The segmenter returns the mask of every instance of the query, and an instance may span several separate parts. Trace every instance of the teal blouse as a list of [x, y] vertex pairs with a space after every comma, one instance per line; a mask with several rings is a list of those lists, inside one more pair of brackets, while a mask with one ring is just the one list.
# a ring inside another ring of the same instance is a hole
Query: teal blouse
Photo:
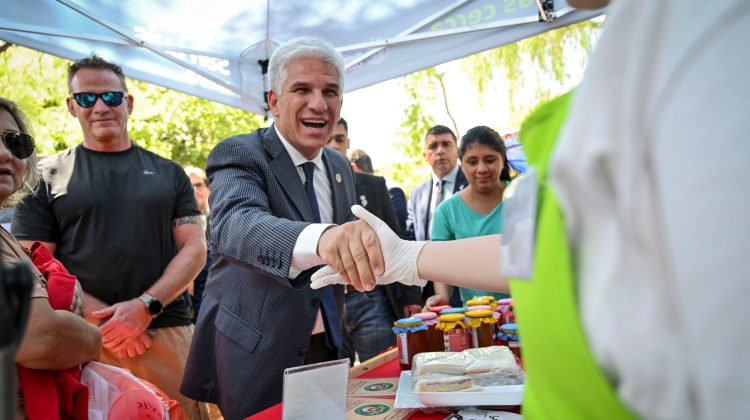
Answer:
[[[454, 240], [502, 233], [502, 201], [488, 214], [482, 215], [469, 208], [457, 192], [438, 206], [434, 213], [430, 237], [434, 241]], [[460, 297], [464, 303], [476, 296], [492, 295], [497, 299], [507, 298], [511, 296], [503, 293], [496, 293], [460, 287]]]

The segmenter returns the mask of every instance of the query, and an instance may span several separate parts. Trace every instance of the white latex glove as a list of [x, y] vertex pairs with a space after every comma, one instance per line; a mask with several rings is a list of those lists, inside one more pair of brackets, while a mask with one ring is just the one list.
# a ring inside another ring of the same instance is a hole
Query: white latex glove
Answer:
[[[427, 281], [419, 278], [417, 270], [417, 257], [427, 241], [408, 241], [400, 239], [384, 222], [359, 205], [354, 205], [351, 209], [353, 214], [367, 223], [376, 233], [380, 241], [385, 264], [385, 270], [382, 276], [376, 276], [376, 284], [389, 284], [397, 281], [406, 285], [424, 286]], [[345, 284], [340, 275], [330, 266], [326, 265], [311, 276], [311, 288], [318, 289], [331, 284]]]

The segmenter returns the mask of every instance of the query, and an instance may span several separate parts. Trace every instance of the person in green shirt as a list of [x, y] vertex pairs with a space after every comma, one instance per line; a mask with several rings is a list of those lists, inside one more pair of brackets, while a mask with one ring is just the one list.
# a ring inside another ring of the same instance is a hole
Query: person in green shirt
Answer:
[[[458, 155], [469, 185], [464, 189], [439, 205], [435, 212], [430, 237], [434, 241], [447, 241], [502, 233], [502, 200], [506, 185], [511, 179], [505, 144], [497, 132], [486, 126], [478, 126], [469, 130], [461, 139]], [[447, 283], [435, 283], [435, 294], [427, 299], [425, 306], [433, 306], [447, 303], [455, 287]], [[475, 297], [491, 295], [497, 299], [508, 298], [508, 294], [491, 292], [482, 290], [459, 287], [461, 299], [464, 303]]]
[[[750, 88], [736, 70], [750, 67], [745, 40], [750, 36], [750, 2], [724, 0], [708, 3], [697, 0], [614, 1], [584, 77], [574, 92], [554, 99], [527, 117], [519, 136], [536, 175], [504, 205], [506, 223], [518, 215], [518, 232], [533, 235], [533, 258], [524, 278], [505, 279], [503, 272], [513, 260], [512, 244], [527, 244], [504, 228], [502, 248], [500, 234], [445, 242], [407, 242], [377, 228], [387, 270], [376, 278], [379, 285], [396, 280], [405, 284], [422, 284], [425, 278], [471, 287], [512, 290], [527, 377], [523, 401], [524, 419], [724, 419], [747, 418], [750, 411], [750, 363], [746, 353], [750, 339], [743, 315], [747, 306], [750, 238], [748, 182], [747, 104]], [[311, 277], [313, 287], [342, 281], [327, 266]], [[520, 191], [536, 193], [526, 195], [526, 212], [511, 212]], [[607, 1], [567, 1], [571, 7], [603, 6]], [[380, 224], [359, 208], [352, 213], [376, 225]], [[700, 308], [712, 308], [708, 317]]]

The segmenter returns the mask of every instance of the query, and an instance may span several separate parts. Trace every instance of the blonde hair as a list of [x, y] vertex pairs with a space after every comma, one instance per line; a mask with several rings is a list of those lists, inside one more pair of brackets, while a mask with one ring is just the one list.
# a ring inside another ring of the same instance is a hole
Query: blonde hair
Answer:
[[204, 170], [200, 168], [190, 165], [184, 167], [184, 170], [188, 176], [193, 175], [200, 177], [206, 186], [208, 186], [208, 182], [206, 174]]

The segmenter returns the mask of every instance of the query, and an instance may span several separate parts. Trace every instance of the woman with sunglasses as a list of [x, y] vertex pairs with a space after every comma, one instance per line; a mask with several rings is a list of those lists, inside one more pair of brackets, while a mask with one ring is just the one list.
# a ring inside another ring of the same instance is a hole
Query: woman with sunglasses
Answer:
[[[502, 201], [506, 185], [511, 179], [505, 145], [497, 132], [487, 126], [477, 126], [467, 131], [461, 140], [458, 153], [462, 168], [470, 185], [442, 203], [435, 211], [430, 238], [434, 241], [446, 241], [501, 233], [502, 219]], [[436, 294], [427, 299], [425, 307], [448, 303], [454, 287], [450, 284], [437, 282], [434, 285]], [[491, 295], [498, 299], [506, 298], [510, 295], [503, 293], [492, 293], [487, 291], [460, 287], [460, 296], [463, 303], [475, 297]]]
[[[98, 329], [84, 320], [80, 315], [69, 311], [53, 310], [49, 303], [45, 279], [37, 268], [33, 266], [27, 252], [9, 232], [0, 227], [0, 254], [3, 264], [10, 265], [22, 261], [28, 262], [33, 274], [34, 283], [27, 326], [15, 358], [17, 365], [32, 369], [56, 371], [71, 368], [92, 360], [98, 360], [101, 349], [101, 336]], [[33, 138], [29, 133], [29, 127], [25, 117], [15, 103], [4, 98], [0, 98], [0, 133], [2, 140], [0, 147], [0, 202], [5, 205], [14, 204], [26, 194], [33, 191], [38, 184], [37, 161]], [[17, 404], [21, 416], [25, 413], [22, 397]], [[71, 306], [71, 310], [81, 313], [83, 308]], [[83, 300], [73, 298], [74, 305]], [[76, 292], [80, 293], [80, 287], [76, 287]]]

